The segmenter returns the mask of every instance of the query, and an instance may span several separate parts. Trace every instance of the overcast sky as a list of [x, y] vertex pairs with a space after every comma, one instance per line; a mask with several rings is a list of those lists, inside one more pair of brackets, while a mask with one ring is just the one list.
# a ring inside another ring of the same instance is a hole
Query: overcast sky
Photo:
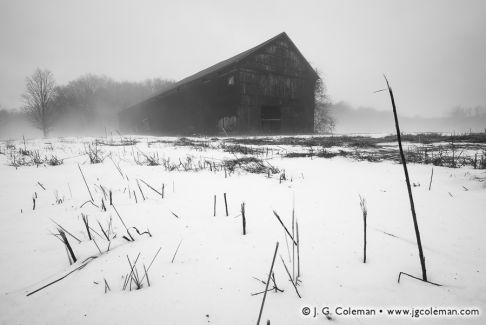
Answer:
[[346, 101], [355, 106], [370, 106], [382, 110], [391, 108], [386, 93], [372, 93], [384, 87], [383, 73], [387, 74], [396, 93], [398, 109], [405, 115], [441, 116], [457, 105], [471, 106], [486, 105], [486, 0], [446, 1], [442, 0], [372, 1], [307, 1], [221, 0], [191, 1], [175, 0], [167, 1], [77, 0], [0, 0], [0, 105], [9, 108], [19, 107], [26, 76], [30, 75], [36, 67], [47, 68], [53, 72], [58, 83], [63, 84], [85, 73], [104, 74], [117, 80], [140, 81], [147, 78], [160, 77], [178, 80], [258, 44], [283, 31], [287, 33], [311, 64], [323, 74], [332, 101]]

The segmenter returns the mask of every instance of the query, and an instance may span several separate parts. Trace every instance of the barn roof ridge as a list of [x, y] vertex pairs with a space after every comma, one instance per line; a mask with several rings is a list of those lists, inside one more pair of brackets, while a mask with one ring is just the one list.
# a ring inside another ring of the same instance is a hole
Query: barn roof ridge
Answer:
[[147, 98], [127, 108], [127, 109], [156, 98], [167, 94], [175, 89], [200, 79], [210, 74], [215, 73], [234, 64], [239, 62], [275, 40], [281, 37], [286, 37], [297, 51], [304, 59], [305, 61], [313, 71], [312, 67], [308, 62], [289, 37], [286, 32], [282, 32], [277, 35], [251, 48], [233, 56], [227, 59], [221, 61], [209, 67], [204, 69], [178, 81], [172, 85], [165, 89], [159, 92], [154, 94]]

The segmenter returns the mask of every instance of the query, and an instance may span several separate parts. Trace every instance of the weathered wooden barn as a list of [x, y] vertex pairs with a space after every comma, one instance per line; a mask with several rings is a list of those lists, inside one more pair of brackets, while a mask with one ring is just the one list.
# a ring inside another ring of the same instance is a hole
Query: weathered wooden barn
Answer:
[[120, 127], [123, 132], [172, 135], [199, 134], [299, 134], [313, 133], [314, 128], [314, 91], [318, 75], [293, 43], [286, 33], [282, 33], [257, 46], [181, 80], [162, 92], [122, 111], [119, 116]]

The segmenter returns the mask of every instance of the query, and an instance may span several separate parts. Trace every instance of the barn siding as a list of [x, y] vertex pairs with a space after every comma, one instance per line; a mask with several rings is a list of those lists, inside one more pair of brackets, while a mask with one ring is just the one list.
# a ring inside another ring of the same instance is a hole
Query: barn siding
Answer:
[[314, 106], [314, 96], [315, 78], [309, 71], [306, 61], [296, 51], [290, 42], [284, 39], [277, 41], [258, 52], [250, 56], [239, 65], [239, 88], [240, 92], [239, 119], [239, 127], [241, 132], [262, 133], [261, 114], [261, 107], [267, 105], [281, 107], [281, 133], [294, 133], [298, 132], [307, 133], [313, 132]]
[[[215, 134], [221, 132], [220, 125], [225, 125], [225, 131], [243, 134], [260, 134], [265, 132], [262, 120], [262, 107], [272, 110], [277, 109], [281, 115], [278, 133], [313, 133], [314, 117], [314, 90], [316, 75], [305, 59], [298, 51], [284, 32], [271, 41], [241, 60], [210, 73], [198, 77], [158, 96], [153, 97], [120, 113], [120, 125], [123, 130], [156, 134]], [[231, 125], [236, 120], [236, 126]]]

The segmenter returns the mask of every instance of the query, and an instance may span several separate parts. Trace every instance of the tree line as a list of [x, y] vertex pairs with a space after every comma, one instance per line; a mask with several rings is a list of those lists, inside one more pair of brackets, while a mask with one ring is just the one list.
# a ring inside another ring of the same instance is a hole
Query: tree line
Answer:
[[38, 69], [26, 79], [26, 86], [22, 97], [24, 104], [23, 110], [26, 116], [30, 119], [34, 126], [40, 129], [46, 137], [54, 127], [67, 128], [72, 131], [81, 130], [87, 127], [91, 128], [111, 126], [116, 126], [117, 118], [119, 111], [155, 94], [165, 89], [174, 83], [174, 81], [160, 78], [148, 79], [141, 82], [116, 81], [108, 77], [90, 74], [84, 75], [64, 85], [57, 85], [53, 73], [46, 69]]

